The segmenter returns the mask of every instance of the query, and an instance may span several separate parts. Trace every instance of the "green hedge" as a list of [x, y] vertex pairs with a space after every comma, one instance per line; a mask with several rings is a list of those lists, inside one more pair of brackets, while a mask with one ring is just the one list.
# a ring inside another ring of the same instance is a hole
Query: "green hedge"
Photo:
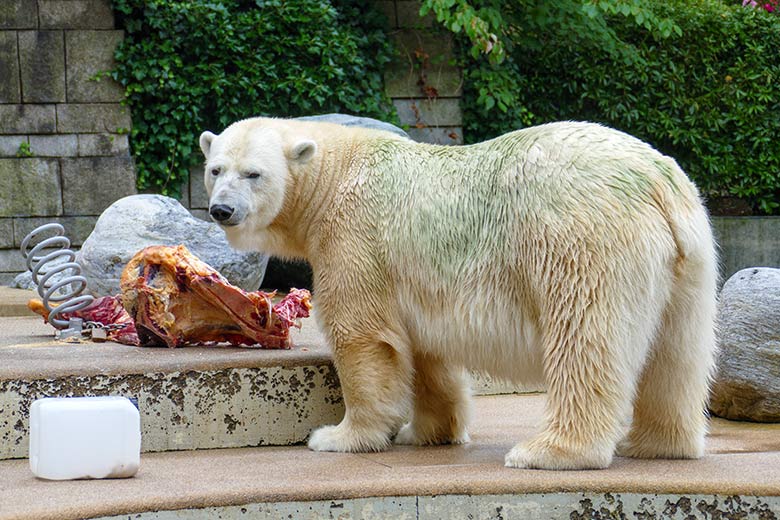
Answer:
[[[610, 40], [618, 45], [604, 46], [598, 32], [570, 30], [578, 23], [571, 18], [581, 16], [580, 26], [589, 23], [585, 14], [572, 12], [568, 24], [549, 24], [543, 28], [533, 19], [534, 9], [515, 8], [513, 24], [529, 30], [517, 33], [522, 39], [498, 66], [465, 57], [464, 117], [466, 141], [479, 141], [527, 124], [569, 119], [597, 121], [638, 136], [677, 160], [709, 198], [736, 197], [746, 200], [756, 213], [778, 213], [780, 206], [780, 17], [761, 10], [715, 0], [650, 0], [642, 4], [662, 19], [671, 19], [682, 31], [663, 37], [625, 17], [613, 14], [604, 17]], [[484, 101], [494, 79], [512, 82], [517, 95], [508, 110], [488, 109]]]
[[382, 71], [392, 55], [381, 17], [359, 0], [180, 0], [113, 0], [113, 6], [126, 36], [116, 53], [118, 65], [113, 75], [126, 89], [126, 100], [134, 117], [130, 143], [137, 167], [139, 188], [178, 196], [181, 184], [188, 178], [189, 167], [198, 160], [197, 143], [199, 134], [205, 129], [218, 131], [237, 119], [262, 115], [291, 117], [331, 112], [353, 113], [396, 123], [396, 116], [383, 88]]

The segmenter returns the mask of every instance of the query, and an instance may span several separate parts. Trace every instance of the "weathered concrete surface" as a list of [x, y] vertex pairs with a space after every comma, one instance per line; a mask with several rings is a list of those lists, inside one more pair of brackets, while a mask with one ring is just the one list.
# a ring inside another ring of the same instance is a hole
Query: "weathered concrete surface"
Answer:
[[739, 270], [750, 267], [780, 267], [780, 217], [713, 217], [712, 221], [716, 239], [720, 250], [721, 280], [725, 282], [731, 276]]
[[141, 519], [242, 518], [366, 518], [445, 518], [567, 519], [672, 518], [713, 518], [777, 519], [780, 496], [780, 428], [776, 425], [754, 425], [713, 420], [705, 458], [698, 460], [644, 460], [616, 458], [611, 467], [601, 471], [546, 471], [509, 469], [503, 466], [504, 455], [517, 441], [526, 441], [534, 434], [542, 415], [543, 397], [526, 395], [476, 398], [471, 444], [420, 448], [395, 446], [385, 453], [353, 454], [313, 452], [302, 446], [250, 448], [145, 454], [137, 477], [126, 480], [46, 482], [34, 479], [25, 460], [0, 461], [0, 517], [36, 520], [146, 515]]
[[[306, 502], [283, 502], [142, 513], [131, 518], [139, 520], [196, 520], [204, 518], [237, 519], [243, 518], [262, 519], [294, 518], [300, 520], [328, 518], [351, 519], [447, 520], [463, 518], [478, 520], [516, 519], [521, 520], [564, 519], [578, 520], [635, 518], [650, 519], [688, 520], [722, 518], [752, 518], [771, 519], [780, 508], [779, 497], [749, 497], [714, 495], [645, 495], [630, 493], [615, 494], [571, 493], [551, 493], [547, 494], [489, 495], [452, 495], [362, 498], [347, 500], [330, 500]], [[95, 520], [126, 520], [125, 516], [99, 517]]]
[[0, 320], [0, 459], [27, 457], [29, 406], [33, 400], [43, 397], [64, 396], [119, 395], [138, 398], [141, 415], [143, 452], [267, 445], [284, 445], [302, 442], [315, 426], [340, 421], [343, 411], [339, 382], [311, 318], [301, 332], [292, 332], [296, 348], [287, 351], [212, 347], [171, 349], [147, 349], [110, 343], [69, 344], [53, 341], [53, 330], [37, 318]]

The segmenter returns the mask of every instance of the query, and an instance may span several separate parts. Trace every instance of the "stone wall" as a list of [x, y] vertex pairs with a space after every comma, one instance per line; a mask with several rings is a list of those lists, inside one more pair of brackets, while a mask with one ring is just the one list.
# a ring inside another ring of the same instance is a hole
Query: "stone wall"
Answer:
[[449, 34], [434, 28], [434, 20], [430, 14], [423, 19], [419, 17], [420, 2], [415, 0], [376, 1], [388, 19], [389, 25], [388, 30], [398, 51], [396, 58], [388, 67], [385, 76], [386, 90], [396, 107], [401, 123], [412, 138], [418, 141], [445, 144], [459, 144], [463, 142], [461, 112], [459, 102], [462, 86], [462, 77], [460, 71], [454, 64], [453, 43]]
[[123, 35], [115, 26], [110, 0], [0, 0], [0, 284], [7, 284], [24, 266], [18, 248], [24, 236], [37, 225], [53, 221], [61, 222], [76, 246], [87, 237], [101, 212], [116, 199], [136, 192], [134, 166], [129, 154], [127, 132], [131, 125], [130, 113], [120, 105], [123, 95], [122, 87], [108, 78], [98, 79], [97, 74], [113, 69], [113, 51]]

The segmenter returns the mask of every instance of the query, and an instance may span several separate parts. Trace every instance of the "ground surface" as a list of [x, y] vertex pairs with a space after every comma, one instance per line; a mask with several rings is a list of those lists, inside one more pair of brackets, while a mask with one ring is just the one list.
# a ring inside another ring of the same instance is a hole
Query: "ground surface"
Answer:
[[[679, 501], [687, 495], [763, 497], [762, 514], [738, 515], [742, 518], [779, 518], [778, 506], [780, 494], [780, 425], [762, 425], [713, 419], [705, 458], [693, 461], [636, 460], [617, 458], [609, 469], [600, 471], [558, 472], [507, 469], [503, 465], [504, 454], [517, 442], [530, 439], [539, 423], [544, 404], [544, 394], [476, 397], [470, 445], [435, 447], [394, 447], [387, 452], [374, 454], [312, 453], [302, 446], [225, 449], [142, 454], [141, 470], [134, 478], [122, 480], [48, 482], [34, 478], [25, 459], [0, 461], [0, 519], [70, 519], [158, 511], [183, 510], [279, 502], [340, 501], [365, 497], [431, 497], [449, 495], [473, 497], [541, 495], [565, 497], [567, 493], [625, 494], [640, 497], [669, 494]], [[137, 349], [107, 345], [90, 345], [103, 353], [79, 360], [75, 349], [67, 364], [45, 355], [50, 349], [51, 337], [30, 319], [2, 318], [0, 330], [0, 373], [24, 377], [53, 372], [68, 373], [84, 365], [109, 371], [125, 362], [153, 364], [192, 363], [233, 365], [242, 356], [231, 350]], [[294, 358], [301, 354], [260, 351], [247, 353], [255, 357], [263, 355]], [[313, 349], [309, 355], [327, 356], [327, 352], [314, 345], [298, 347]], [[10, 295], [0, 293], [0, 301], [10, 301]]]

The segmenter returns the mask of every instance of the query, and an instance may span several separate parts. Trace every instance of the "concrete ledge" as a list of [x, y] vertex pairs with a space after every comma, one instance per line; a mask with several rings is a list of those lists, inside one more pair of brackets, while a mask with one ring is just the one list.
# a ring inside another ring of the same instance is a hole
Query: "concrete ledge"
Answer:
[[[26, 305], [28, 300], [33, 297], [37, 297], [37, 293], [28, 290], [12, 289], [8, 287], [0, 287], [0, 313], [0, 317], [8, 317], [29, 316], [30, 312]], [[0, 337], [6, 337], [11, 334], [11, 331], [5, 331], [5, 335]]]
[[53, 329], [34, 318], [0, 319], [0, 411], [0, 459], [26, 457], [28, 452], [29, 407], [33, 400], [43, 397], [65, 396], [116, 395], [139, 398], [144, 452], [268, 445], [287, 445], [302, 442], [314, 427], [339, 421], [343, 415], [343, 406], [338, 379], [316, 328], [310, 327], [294, 334], [295, 348], [287, 351], [231, 348], [142, 348], [109, 343], [66, 344], [53, 341]]
[[[551, 493], [547, 494], [457, 495], [387, 497], [299, 502], [282, 502], [140, 513], [132, 516], [133, 520], [199, 520], [205, 518], [237, 519], [241, 518], [264, 519], [295, 518], [349, 518], [439, 520], [450, 520], [455, 518], [492, 519], [548, 519], [665, 518], [677, 518], [689, 520], [719, 518], [775, 518], [774, 512], [780, 510], [780, 497], [750, 497], [715, 495], [647, 495], [632, 493]], [[94, 520], [126, 520], [128, 515], [98, 518]]]
[[[272, 447], [147, 454], [142, 457], [141, 471], [135, 478], [123, 480], [49, 482], [34, 479], [25, 460], [0, 462], [0, 517], [22, 519], [68, 519], [148, 513], [140, 518], [157, 519], [217, 517], [211, 513], [224, 513], [222, 518], [279, 518], [278, 513], [293, 514], [293, 518], [365, 517], [374, 511], [379, 518], [452, 518], [464, 518], [472, 512], [475, 518], [633, 518], [632, 512], [644, 512], [639, 518], [774, 518], [780, 504], [780, 425], [762, 425], [713, 420], [705, 457], [699, 460], [644, 460], [616, 458], [611, 467], [600, 471], [541, 471], [504, 468], [503, 456], [516, 442], [531, 439], [541, 420], [544, 398], [537, 396], [477, 397], [470, 445], [419, 448], [395, 446], [386, 452], [371, 454], [314, 453], [303, 447]], [[722, 512], [741, 512], [730, 516]]]

